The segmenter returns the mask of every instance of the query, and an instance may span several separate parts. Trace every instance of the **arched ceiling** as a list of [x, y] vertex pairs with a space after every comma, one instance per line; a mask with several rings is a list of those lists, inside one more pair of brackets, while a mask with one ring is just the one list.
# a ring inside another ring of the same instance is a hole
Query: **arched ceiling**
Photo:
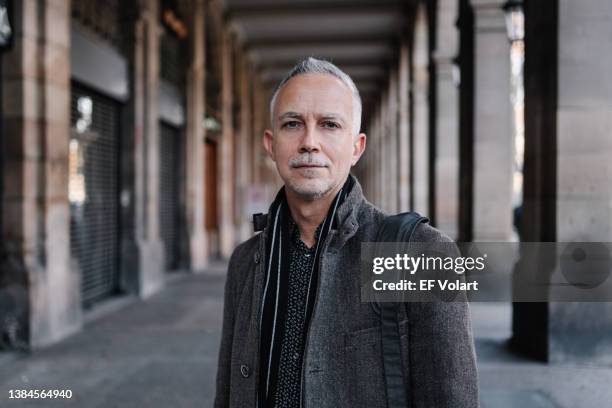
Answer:
[[407, 1], [393, 0], [223, 0], [224, 15], [240, 37], [249, 55], [256, 65], [266, 86], [271, 89], [299, 59], [310, 56], [328, 59], [335, 63], [355, 80], [364, 101], [364, 111], [386, 83], [389, 63], [396, 58], [398, 38], [405, 23], [404, 8]]

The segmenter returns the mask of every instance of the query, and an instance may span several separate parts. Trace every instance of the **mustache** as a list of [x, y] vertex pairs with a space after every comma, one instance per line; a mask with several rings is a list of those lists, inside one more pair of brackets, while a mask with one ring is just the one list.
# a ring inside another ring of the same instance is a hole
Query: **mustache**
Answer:
[[330, 163], [325, 159], [313, 157], [311, 153], [306, 153], [294, 158], [289, 160], [289, 166], [293, 168], [309, 165], [310, 166], [315, 166], [328, 167]]

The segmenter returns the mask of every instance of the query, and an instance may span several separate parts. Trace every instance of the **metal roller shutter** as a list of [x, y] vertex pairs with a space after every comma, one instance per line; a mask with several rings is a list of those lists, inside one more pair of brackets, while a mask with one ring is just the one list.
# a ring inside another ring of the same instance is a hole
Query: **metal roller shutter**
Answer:
[[160, 233], [165, 249], [165, 270], [175, 270], [178, 265], [179, 235], [178, 237], [179, 214], [179, 185], [180, 181], [179, 177], [180, 161], [179, 151], [181, 130], [163, 123], [160, 126]]
[[70, 173], [69, 188], [71, 231], [71, 251], [79, 266], [82, 277], [81, 287], [82, 293], [82, 302], [85, 307], [116, 292], [118, 288], [119, 218], [118, 195], [119, 158], [118, 143], [118, 105], [112, 100], [73, 85], [71, 101], [71, 115], [72, 131], [70, 145]]

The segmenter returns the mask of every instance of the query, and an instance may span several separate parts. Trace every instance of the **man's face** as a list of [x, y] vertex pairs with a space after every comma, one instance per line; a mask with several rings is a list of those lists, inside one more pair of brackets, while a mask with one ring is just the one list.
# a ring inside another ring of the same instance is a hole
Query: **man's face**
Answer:
[[349, 173], [351, 166], [357, 162], [364, 150], [366, 138], [365, 134], [353, 135], [353, 99], [351, 90], [334, 76], [321, 74], [297, 75], [288, 81], [277, 96], [274, 117], [273, 130], [266, 130], [264, 134], [264, 146], [269, 155], [275, 162], [280, 175], [289, 190], [304, 200], [312, 200], [326, 196], [339, 190]]

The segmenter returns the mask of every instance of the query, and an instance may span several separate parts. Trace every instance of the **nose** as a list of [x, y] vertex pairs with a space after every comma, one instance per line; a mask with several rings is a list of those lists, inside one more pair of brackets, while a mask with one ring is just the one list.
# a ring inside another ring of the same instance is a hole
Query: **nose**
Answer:
[[316, 126], [306, 126], [304, 133], [300, 141], [299, 149], [299, 153], [303, 153], [318, 152], [320, 148], [319, 145], [319, 141], [316, 129]]

